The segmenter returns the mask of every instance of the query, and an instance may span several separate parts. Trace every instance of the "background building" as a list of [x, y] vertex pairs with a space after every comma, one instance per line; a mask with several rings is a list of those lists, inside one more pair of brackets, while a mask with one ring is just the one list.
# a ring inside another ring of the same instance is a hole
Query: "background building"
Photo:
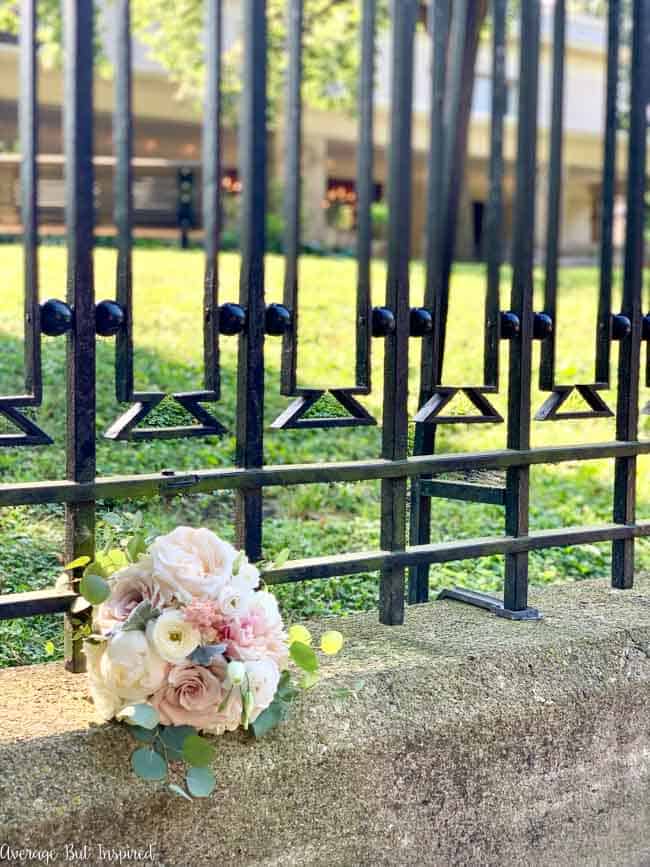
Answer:
[[[145, 47], [134, 45], [135, 223], [141, 232], [155, 233], [178, 226], [178, 184], [184, 179], [193, 182], [192, 222], [200, 227], [200, 172], [201, 138], [200, 113], [196, 105], [179, 99], [164, 70], [149, 59]], [[588, 17], [573, 17], [568, 25], [563, 201], [561, 252], [566, 257], [592, 257], [597, 250], [604, 121], [606, 22]], [[306, 243], [327, 247], [349, 247], [354, 244], [356, 119], [349, 114], [307, 110], [304, 115], [303, 184], [303, 238]], [[467, 170], [460, 217], [458, 252], [460, 258], [477, 258], [482, 251], [484, 205], [487, 199], [491, 84], [489, 46], [481, 46], [470, 128]], [[0, 235], [19, 230], [19, 144], [17, 134], [18, 50], [14, 41], [0, 41]], [[61, 126], [62, 83], [59, 71], [42, 69], [40, 77], [40, 220], [54, 231], [63, 223], [63, 168]], [[413, 138], [415, 148], [413, 242], [415, 254], [422, 253], [426, 205], [426, 156], [428, 141], [430, 39], [424, 32], [417, 33]], [[97, 226], [108, 232], [112, 221], [113, 148], [111, 127], [112, 81], [97, 77], [95, 93], [96, 112], [95, 129]], [[549, 8], [544, 14], [540, 90], [539, 171], [537, 244], [543, 245], [550, 107], [552, 45]], [[375, 196], [379, 202], [385, 190], [389, 120], [389, 36], [385, 33], [379, 36], [377, 72], [375, 135]], [[508, 55], [509, 107], [505, 133], [506, 151], [504, 249], [507, 253], [511, 233], [516, 135], [517, 71], [517, 43], [513, 35]], [[226, 128], [223, 142], [224, 192], [228, 232], [236, 232], [236, 201], [239, 189], [236, 133]], [[270, 181], [278, 186], [282, 172], [282, 121], [270, 136]], [[226, 3], [226, 44], [238, 38], [241, 25], [237, 1]], [[625, 172], [624, 143], [621, 138], [618, 166], [622, 177]], [[108, 8], [106, 43], [111, 54], [110, 13]]]

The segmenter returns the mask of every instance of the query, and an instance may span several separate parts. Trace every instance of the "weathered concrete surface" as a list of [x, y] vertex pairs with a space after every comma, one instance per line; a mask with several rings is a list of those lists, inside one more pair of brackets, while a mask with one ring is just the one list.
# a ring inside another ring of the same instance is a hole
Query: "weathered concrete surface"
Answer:
[[[543, 623], [512, 623], [449, 601], [410, 609], [405, 628], [380, 628], [371, 614], [335, 622], [349, 636], [345, 652], [326, 666], [327, 679], [278, 732], [260, 743], [233, 736], [219, 739], [216, 765], [220, 789], [209, 801], [189, 804], [135, 780], [129, 770], [130, 739], [121, 727], [91, 725], [92, 709], [84, 697], [84, 678], [66, 674], [59, 665], [0, 672], [0, 843], [58, 849], [60, 863], [65, 865], [64, 843], [94, 847], [76, 864], [102, 865], [98, 846], [154, 847], [154, 863], [166, 867], [285, 867], [403, 867], [429, 865], [581, 865], [650, 865], [650, 580], [641, 580], [632, 592], [610, 591], [604, 582], [556, 587], [532, 595], [546, 615]], [[365, 681], [356, 699], [337, 699], [336, 686]]]

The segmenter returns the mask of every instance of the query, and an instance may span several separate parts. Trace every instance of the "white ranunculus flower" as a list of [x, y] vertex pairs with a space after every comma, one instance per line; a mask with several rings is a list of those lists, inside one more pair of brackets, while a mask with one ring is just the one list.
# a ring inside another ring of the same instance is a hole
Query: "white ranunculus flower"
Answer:
[[193, 597], [215, 599], [222, 588], [232, 575], [232, 567], [238, 552], [230, 545], [205, 528], [195, 529], [187, 527], [179, 527], [170, 533], [156, 538], [150, 548], [153, 566], [153, 574], [163, 582], [173, 584], [176, 588], [176, 595], [182, 602], [188, 602]]
[[167, 609], [154, 621], [150, 621], [147, 625], [147, 636], [156, 651], [163, 660], [172, 663], [179, 663], [185, 660], [198, 646], [201, 638], [199, 630], [192, 624], [186, 621], [181, 610]]
[[225, 616], [230, 617], [242, 617], [248, 612], [254, 596], [254, 591], [252, 591], [245, 581], [239, 580], [239, 576], [237, 576], [224, 586], [219, 593], [217, 599], [217, 604]]
[[165, 679], [168, 666], [152, 648], [143, 632], [135, 631], [118, 632], [113, 638], [99, 646], [86, 645], [91, 692], [99, 713], [106, 719], [111, 718], [118, 711], [128, 704], [145, 700], [161, 686]]
[[280, 672], [278, 667], [272, 659], [265, 659], [245, 662], [249, 685], [253, 695], [253, 708], [250, 714], [250, 722], [254, 721], [260, 713], [270, 705], [277, 690], [280, 678]]

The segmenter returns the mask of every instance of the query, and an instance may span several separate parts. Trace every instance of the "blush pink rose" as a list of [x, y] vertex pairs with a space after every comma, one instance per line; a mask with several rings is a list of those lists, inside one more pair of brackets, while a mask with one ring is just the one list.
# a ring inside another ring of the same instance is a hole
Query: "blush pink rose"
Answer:
[[190, 725], [200, 729], [208, 729], [215, 720], [218, 708], [227, 695], [223, 680], [207, 667], [186, 663], [171, 667], [165, 684], [151, 697], [150, 702], [158, 711], [162, 725]]
[[167, 534], [156, 538], [150, 548], [153, 565], [153, 575], [163, 583], [174, 586], [177, 599], [187, 603], [194, 597], [215, 599], [223, 587], [231, 578], [233, 565], [237, 555], [236, 550], [228, 543], [222, 540], [205, 527], [197, 529], [181, 526]]
[[109, 579], [112, 595], [96, 609], [95, 620], [98, 630], [104, 634], [125, 621], [136, 606], [146, 599], [155, 608], [162, 609], [172, 600], [173, 588], [166, 586], [153, 577], [151, 558], [145, 558], [117, 572]]

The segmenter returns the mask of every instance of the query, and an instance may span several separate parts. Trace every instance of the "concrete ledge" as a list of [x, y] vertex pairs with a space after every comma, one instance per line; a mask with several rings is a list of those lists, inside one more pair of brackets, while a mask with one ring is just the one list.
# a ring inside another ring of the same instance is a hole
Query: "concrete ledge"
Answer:
[[[346, 651], [327, 666], [327, 680], [278, 732], [258, 744], [237, 736], [219, 739], [216, 766], [220, 789], [210, 801], [189, 804], [136, 781], [129, 772], [130, 740], [120, 727], [92, 725], [92, 709], [84, 697], [84, 678], [67, 674], [57, 665], [0, 672], [0, 844], [58, 850], [57, 864], [65, 864], [64, 845], [90, 848], [76, 864], [101, 865], [98, 847], [152, 847], [160, 867], [281, 867], [408, 867], [412, 865], [618, 865], [625, 867], [650, 864], [650, 580], [640, 580], [634, 591], [610, 591], [604, 582], [562, 586], [532, 595], [546, 617], [541, 623], [513, 623], [449, 601], [410, 608], [405, 628], [378, 627], [374, 614], [335, 621], [349, 637]], [[365, 680], [356, 700], [337, 699], [336, 686]]]

